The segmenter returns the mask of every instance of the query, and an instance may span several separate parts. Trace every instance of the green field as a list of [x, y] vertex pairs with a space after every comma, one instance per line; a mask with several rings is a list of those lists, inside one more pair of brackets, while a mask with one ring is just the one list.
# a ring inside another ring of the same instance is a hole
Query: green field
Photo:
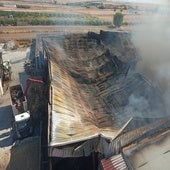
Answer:
[[0, 25], [18, 25], [18, 23], [25, 25], [88, 25], [97, 26], [104, 25], [108, 25], [112, 24], [110, 22], [99, 19], [99, 18], [86, 15], [77, 14], [69, 13], [47, 13], [29, 12], [22, 12], [4, 11], [0, 11]]

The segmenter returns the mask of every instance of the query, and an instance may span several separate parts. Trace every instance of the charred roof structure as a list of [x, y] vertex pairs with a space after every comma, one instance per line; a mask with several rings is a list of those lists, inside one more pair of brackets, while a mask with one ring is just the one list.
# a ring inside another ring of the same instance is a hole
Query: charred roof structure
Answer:
[[[75, 157], [88, 156], [94, 151], [103, 154], [108, 157], [120, 152], [121, 148], [144, 136], [162, 125], [164, 120], [164, 113], [166, 112], [161, 94], [158, 88], [154, 87], [145, 77], [140, 74], [135, 72], [135, 66], [137, 62], [137, 53], [131, 41], [129, 33], [123, 32], [109, 32], [101, 31], [100, 34], [90, 32], [86, 34], [51, 35], [41, 37], [43, 50], [43, 58], [47, 59], [48, 65], [48, 77], [50, 86], [49, 99], [48, 122], [48, 135], [49, 157]], [[166, 128], [170, 125], [168, 124]]]

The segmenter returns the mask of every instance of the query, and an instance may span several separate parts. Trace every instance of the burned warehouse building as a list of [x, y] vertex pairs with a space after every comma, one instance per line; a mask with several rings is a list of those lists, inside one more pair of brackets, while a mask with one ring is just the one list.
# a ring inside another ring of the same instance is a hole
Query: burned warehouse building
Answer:
[[[59, 168], [62, 164], [67, 169], [110, 169], [133, 169], [134, 165], [132, 160], [129, 159], [129, 151], [131, 156], [136, 152], [131, 148], [137, 148], [141, 141], [146, 144], [146, 139], [151, 140], [166, 131], [166, 135], [170, 124], [170, 117], [165, 117], [166, 111], [163, 97], [159, 88], [154, 86], [146, 77], [136, 71], [135, 68], [138, 61], [138, 55], [134, 46], [131, 41], [131, 37], [129, 33], [125, 32], [112, 32], [100, 31], [99, 34], [93, 32], [73, 34], [47, 35], [41, 35], [37, 38], [42, 47], [37, 47], [38, 55], [36, 59], [37, 65], [37, 69], [44, 69], [48, 70], [46, 76], [48, 83], [49, 94], [48, 109], [48, 155], [50, 159], [50, 165], [51, 169]], [[135, 166], [141, 167], [147, 166], [146, 162]]]

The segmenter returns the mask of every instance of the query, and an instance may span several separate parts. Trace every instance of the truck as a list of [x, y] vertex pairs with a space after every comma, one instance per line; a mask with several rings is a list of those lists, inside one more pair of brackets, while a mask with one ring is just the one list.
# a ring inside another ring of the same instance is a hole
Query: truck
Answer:
[[4, 93], [3, 87], [5, 83], [5, 81], [10, 81], [11, 79], [12, 72], [11, 69], [11, 65], [10, 60], [3, 61], [2, 54], [2, 52], [0, 52], [0, 95], [3, 95]]
[[30, 113], [27, 108], [27, 100], [25, 96], [24, 95], [22, 85], [18, 84], [18, 85], [11, 86], [10, 89], [11, 104], [14, 121], [13, 122], [13, 129], [15, 133], [14, 134], [14, 139], [22, 139], [26, 137], [31, 136], [33, 132], [33, 127]]
[[13, 126], [14, 130], [15, 128], [15, 133], [14, 138], [17, 139], [22, 139], [32, 135], [33, 133], [33, 128], [32, 117], [28, 109], [27, 102], [27, 97], [26, 99], [27, 92], [31, 83], [43, 83], [43, 81], [41, 80], [34, 79], [28, 78], [26, 83], [26, 87], [24, 91], [23, 88], [21, 84], [15, 85], [10, 87], [10, 89], [11, 105], [14, 119]]

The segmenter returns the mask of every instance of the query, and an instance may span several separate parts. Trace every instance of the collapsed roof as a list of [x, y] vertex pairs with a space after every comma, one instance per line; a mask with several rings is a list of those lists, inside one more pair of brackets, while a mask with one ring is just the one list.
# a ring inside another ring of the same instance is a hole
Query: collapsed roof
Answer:
[[130, 40], [130, 34], [123, 32], [107, 32], [101, 31], [99, 35], [91, 32], [87, 34], [72, 34], [66, 35], [50, 36], [43, 38], [44, 55], [48, 58], [48, 62], [50, 86], [50, 104], [51, 104], [49, 112], [49, 147], [57, 147], [72, 144], [101, 136], [105, 137], [107, 139], [114, 139], [127, 122], [133, 117], [146, 118], [159, 118], [164, 116], [165, 109], [162, 97], [158, 89], [152, 86], [150, 82], [141, 75], [133, 72], [137, 61], [135, 48], [134, 47]]

